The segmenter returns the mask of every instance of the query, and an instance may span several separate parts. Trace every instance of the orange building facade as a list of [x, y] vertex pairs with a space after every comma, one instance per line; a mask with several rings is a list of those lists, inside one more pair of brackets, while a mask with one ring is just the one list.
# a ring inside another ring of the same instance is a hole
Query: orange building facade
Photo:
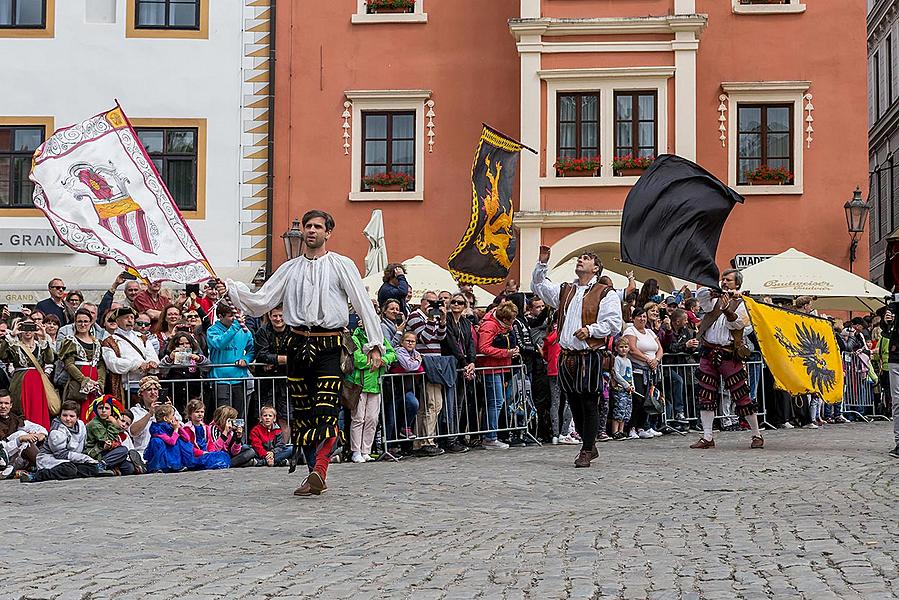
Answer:
[[[276, 16], [277, 58], [275, 81], [273, 233], [287, 230], [292, 219], [313, 207], [330, 210], [338, 223], [332, 247], [361, 263], [368, 246], [361, 233], [374, 208], [383, 210], [389, 259], [400, 260], [419, 254], [443, 265], [469, 223], [471, 162], [482, 121], [540, 151], [522, 153], [515, 201], [520, 250], [512, 272], [527, 284], [540, 244], [552, 246], [554, 266], [587, 248], [600, 252], [608, 269], [624, 271], [617, 262], [622, 203], [637, 177], [615, 169], [614, 157], [676, 153], [699, 163], [746, 197], [727, 221], [717, 259], [723, 268], [737, 255], [770, 255], [793, 247], [844, 267], [849, 265], [849, 242], [843, 206], [856, 185], [867, 186], [866, 44], [865, 7], [862, 3], [732, 0], [414, 0], [404, 13], [377, 14], [362, 0], [282, 3]], [[573, 177], [556, 167], [560, 158], [599, 156], [599, 169], [588, 176]], [[386, 171], [414, 178], [405, 190], [374, 189], [364, 177]], [[789, 172], [787, 183], [750, 181], [751, 171], [765, 166]], [[855, 272], [867, 273], [867, 242], [862, 241]], [[275, 264], [284, 260], [283, 248], [274, 244]]]

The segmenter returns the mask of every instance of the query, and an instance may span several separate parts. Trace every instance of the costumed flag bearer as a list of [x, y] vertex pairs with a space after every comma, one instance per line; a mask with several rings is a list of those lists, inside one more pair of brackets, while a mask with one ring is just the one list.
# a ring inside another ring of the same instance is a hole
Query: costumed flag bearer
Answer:
[[370, 369], [375, 372], [382, 366], [383, 338], [379, 317], [375, 312], [355, 264], [348, 258], [327, 250], [326, 245], [335, 225], [333, 217], [324, 211], [312, 210], [303, 215], [304, 254], [282, 264], [255, 294], [243, 283], [230, 281], [218, 284], [219, 293], [228, 295], [235, 305], [246, 314], [261, 316], [282, 304], [284, 321], [290, 328], [290, 336], [286, 344], [288, 393], [294, 412], [292, 431], [295, 446], [302, 447], [310, 474], [294, 494], [298, 496], [319, 495], [327, 489], [326, 480], [330, 456], [338, 437], [339, 392], [343, 376], [341, 369], [341, 336], [349, 321], [348, 302], [352, 304], [361, 319], [368, 342], [361, 350], [368, 356]]

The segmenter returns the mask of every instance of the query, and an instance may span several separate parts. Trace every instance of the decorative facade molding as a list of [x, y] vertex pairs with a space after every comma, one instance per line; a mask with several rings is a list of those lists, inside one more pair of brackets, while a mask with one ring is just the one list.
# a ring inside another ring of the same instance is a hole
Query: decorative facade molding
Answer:
[[720, 133], [719, 138], [721, 142], [722, 148], [726, 148], [727, 134], [727, 118], [726, 114], [728, 110], [728, 96], [722, 93], [719, 97], [719, 103], [718, 110], [719, 114], [718, 119], [719, 125], [718, 129]]
[[367, 4], [366, 0], [356, 0], [356, 11], [351, 18], [351, 23], [355, 25], [393, 23], [427, 23], [428, 15], [424, 11], [424, 0], [415, 0], [413, 11], [409, 13], [368, 14], [367, 9]]
[[428, 120], [426, 127], [427, 128], [428, 148], [429, 153], [433, 153], [434, 140], [435, 134], [434, 129], [435, 125], [433, 121], [435, 114], [433, 109], [435, 104], [433, 100], [429, 99], [425, 104], [427, 111], [425, 116]]
[[341, 116], [343, 119], [342, 130], [343, 128], [343, 146], [345, 155], [349, 155], [351, 134], [350, 133], [350, 125], [349, 121], [351, 117], [350, 109], [352, 108], [352, 103], [348, 100], [343, 103], [344, 110]]
[[270, 100], [272, 95], [271, 76], [274, 66], [270, 53], [271, 43], [272, 0], [243, 0], [244, 16], [241, 109], [242, 130], [241, 143], [240, 228], [241, 234], [239, 258], [242, 264], [264, 267], [271, 236], [268, 226], [268, 175], [271, 159], [271, 123], [273, 116], [270, 112]]
[[519, 40], [524, 35], [567, 36], [653, 34], [691, 31], [699, 35], [708, 23], [708, 16], [700, 13], [691, 15], [678, 15], [635, 17], [612, 17], [573, 19], [565, 19], [544, 17], [539, 18], [509, 19], [511, 33]]
[[586, 210], [584, 211], [517, 211], [514, 216], [515, 226], [520, 229], [545, 228], [593, 227], [602, 226], [621, 226], [622, 210]]
[[810, 93], [806, 93], [803, 98], [805, 102], [804, 111], [806, 114], [805, 118], [806, 126], [805, 131], [807, 148], [809, 148], [813, 139], [812, 135], [814, 131], [812, 124], [814, 120], [812, 113], [814, 107], [812, 103], [813, 95]]
[[755, 15], [772, 14], [777, 15], [802, 13], [806, 11], [806, 5], [798, 0], [790, 0], [785, 4], [744, 4], [739, 0], [732, 0], [732, 13], [739, 14]]

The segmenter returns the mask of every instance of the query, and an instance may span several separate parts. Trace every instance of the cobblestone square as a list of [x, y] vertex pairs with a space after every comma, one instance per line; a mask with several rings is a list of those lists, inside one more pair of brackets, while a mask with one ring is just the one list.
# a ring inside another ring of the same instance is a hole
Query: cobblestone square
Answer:
[[0, 485], [4, 517], [0, 599], [212, 598], [386, 598], [447, 599], [490, 598], [753, 599], [774, 598], [878, 600], [899, 597], [898, 461], [887, 456], [891, 424], [832, 425], [824, 429], [768, 432], [765, 451], [749, 451], [749, 434], [721, 433], [715, 450], [691, 451], [686, 447], [695, 436], [602, 444], [600, 460], [590, 469], [573, 469], [576, 447], [566, 446], [488, 451], [390, 463], [335, 465], [329, 476], [330, 490], [320, 498], [301, 499], [290, 494], [302, 479], [281, 469], [251, 469], [23, 485], [11, 480]]

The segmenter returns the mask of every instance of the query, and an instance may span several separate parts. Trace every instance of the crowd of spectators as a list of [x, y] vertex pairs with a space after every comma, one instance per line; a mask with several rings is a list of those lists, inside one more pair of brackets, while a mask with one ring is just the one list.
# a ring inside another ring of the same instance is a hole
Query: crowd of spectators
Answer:
[[[122, 273], [97, 304], [85, 301], [82, 292], [68, 290], [61, 278], [48, 282], [48, 298], [13, 315], [4, 306], [0, 315], [0, 471], [4, 477], [19, 477], [22, 481], [247, 466], [286, 466], [292, 453], [290, 430], [291, 409], [285, 379], [287, 329], [280, 307], [259, 320], [235, 312], [230, 303], [220, 302], [211, 283], [198, 292], [164, 289], [157, 281], [145, 286]], [[538, 296], [522, 292], [512, 279], [488, 307], [478, 307], [470, 285], [462, 284], [455, 290], [426, 290], [415, 304], [403, 264], [388, 265], [375, 302], [385, 340], [384, 368], [373, 373], [366, 368], [368, 358], [357, 349], [354, 369], [346, 378], [362, 391], [345, 402], [339, 426], [345, 438], [332, 459], [363, 463], [382, 455], [395, 458], [406, 453], [424, 458], [479, 449], [501, 450], [535, 444], [581, 444], [558, 382], [559, 339], [553, 313]], [[598, 441], [649, 440], [673, 431], [697, 427], [695, 369], [699, 344], [697, 328], [702, 316], [688, 286], [671, 295], [660, 292], [657, 281], [649, 279], [638, 289], [631, 272], [628, 286], [619, 292], [626, 324], [607, 349], [616, 356], [601, 403]], [[895, 317], [885, 308], [876, 314], [833, 322], [846, 368], [882, 415], [889, 414], [888, 344], [881, 332]], [[745, 338], [753, 353], [748, 362], [752, 399], [766, 398], [766, 422], [781, 427], [817, 427], [850, 421], [855, 414], [811, 396], [797, 398], [775, 391], [751, 333]], [[746, 427], [733, 412], [726, 392], [721, 399], [719, 425], [723, 430]], [[350, 332], [358, 349], [369, 342], [350, 306]], [[814, 313], [814, 298], [796, 298], [796, 310]]]

